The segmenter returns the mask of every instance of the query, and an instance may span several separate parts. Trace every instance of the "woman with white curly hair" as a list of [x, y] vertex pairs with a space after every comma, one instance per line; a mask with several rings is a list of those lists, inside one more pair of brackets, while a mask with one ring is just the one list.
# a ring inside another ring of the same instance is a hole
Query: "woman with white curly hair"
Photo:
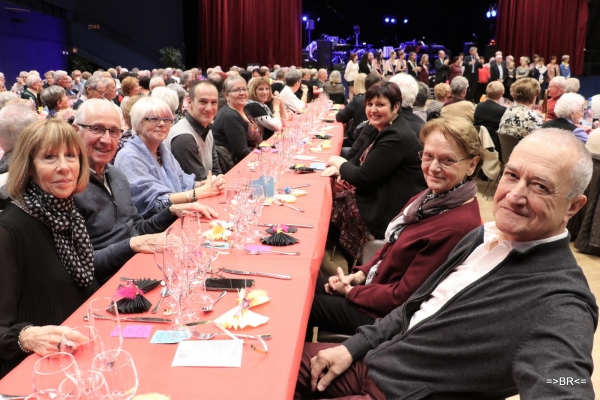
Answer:
[[557, 102], [554, 111], [558, 118], [548, 121], [542, 125], [542, 128], [558, 128], [570, 131], [585, 144], [588, 139], [588, 134], [584, 129], [577, 125], [580, 123], [583, 117], [583, 108], [585, 101], [584, 97], [575, 93], [564, 93]]

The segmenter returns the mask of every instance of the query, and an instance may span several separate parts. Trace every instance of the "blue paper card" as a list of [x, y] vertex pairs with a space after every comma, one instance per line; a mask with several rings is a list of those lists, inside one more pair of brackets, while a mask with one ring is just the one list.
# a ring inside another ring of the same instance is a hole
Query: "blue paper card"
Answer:
[[268, 197], [272, 197], [275, 195], [274, 190], [274, 184], [272, 179], [268, 177], [268, 183], [265, 178], [266, 177], [261, 177], [257, 180], [252, 181], [253, 186], [254, 185], [259, 185], [263, 187], [264, 188], [265, 196]]
[[324, 170], [326, 167], [326, 163], [314, 162], [310, 164], [310, 168], [312, 168], [318, 170]]
[[182, 331], [171, 331], [157, 330], [153, 336], [150, 342], [151, 343], [169, 344], [178, 343], [182, 341], [190, 338], [192, 336], [188, 332]]

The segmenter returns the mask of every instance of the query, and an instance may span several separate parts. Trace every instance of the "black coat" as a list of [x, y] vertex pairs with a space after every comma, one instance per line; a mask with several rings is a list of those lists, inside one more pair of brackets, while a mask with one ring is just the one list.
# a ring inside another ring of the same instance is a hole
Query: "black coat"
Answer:
[[485, 126], [489, 133], [493, 141], [497, 151], [500, 152], [500, 145], [497, 131], [498, 131], [501, 119], [507, 109], [507, 108], [491, 100], [486, 100], [485, 102], [479, 103], [475, 109], [474, 118], [474, 126]]
[[448, 78], [448, 74], [449, 66], [444, 64], [444, 60], [440, 60], [439, 58], [434, 61], [435, 70], [435, 82], [436, 84], [441, 83], [445, 83]]
[[336, 122], [349, 123], [347, 122], [352, 121], [351, 125], [348, 130], [348, 136], [351, 140], [352, 144], [356, 139], [359, 133], [355, 133], [356, 127], [361, 123], [367, 120], [365, 109], [365, 95], [355, 95], [346, 107], [339, 111], [336, 115]]
[[420, 117], [418, 115], [414, 114], [412, 108], [402, 107], [400, 116], [408, 122], [412, 130], [418, 139], [419, 137], [421, 128], [425, 125], [425, 121]]
[[[379, 239], [384, 237], [385, 230], [390, 221], [398, 214], [411, 197], [427, 188], [421, 168], [418, 152], [422, 150], [421, 144], [412, 131], [409, 124], [402, 118], [397, 118], [391, 125], [382, 130], [370, 140], [366, 141], [353, 159], [341, 165], [340, 174], [343, 179], [356, 187], [356, 201], [360, 214], [370, 233]], [[364, 162], [360, 164], [360, 157], [371, 143], [373, 144]]]
[[[490, 82], [499, 80], [500, 78], [499, 68], [497, 64], [490, 64]], [[504, 66], [502, 65], [503, 74], [502, 77], [503, 80], [506, 80], [508, 76], [508, 69]]]

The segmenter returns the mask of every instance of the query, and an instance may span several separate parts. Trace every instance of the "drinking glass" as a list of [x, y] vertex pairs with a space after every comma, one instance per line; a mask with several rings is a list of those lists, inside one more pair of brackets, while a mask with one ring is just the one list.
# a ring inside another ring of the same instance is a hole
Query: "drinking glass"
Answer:
[[86, 386], [80, 381], [68, 378], [64, 379], [59, 386], [58, 391], [58, 397], [62, 400], [102, 400], [110, 398], [108, 387], [104, 377], [100, 372], [92, 371], [89, 374], [88, 384]]
[[196, 277], [192, 284], [192, 301], [197, 304], [204, 305], [212, 304], [213, 300], [207, 293], [205, 284], [206, 274], [210, 267], [210, 264], [212, 260], [214, 251], [212, 244], [208, 240], [202, 244], [190, 247], [189, 252], [190, 256], [196, 267]]
[[80, 370], [75, 358], [71, 354], [64, 352], [59, 352], [42, 357], [35, 362], [33, 369], [33, 387], [34, 391], [57, 390], [62, 381], [67, 378], [75, 380], [79, 380], [81, 375]]
[[165, 282], [172, 297], [175, 301], [176, 306], [175, 321], [170, 330], [184, 331], [189, 329], [183, 324], [181, 314], [183, 298], [189, 293], [188, 278], [188, 273], [184, 264], [185, 250], [184, 246], [180, 244], [166, 246], [163, 253], [163, 270], [166, 278]]
[[57, 400], [59, 395], [57, 390], [48, 389], [48, 390], [37, 391], [30, 395], [25, 398], [25, 400]]
[[251, 170], [247, 169], [242, 169], [244, 170], [238, 170], [238, 174], [237, 177], [238, 181], [239, 181], [247, 185], [251, 184]]
[[93, 362], [94, 371], [101, 373], [106, 381], [108, 387], [109, 395], [111, 400], [130, 400], [135, 396], [138, 386], [138, 380], [137, 371], [131, 355], [126, 351], [122, 350], [116, 359], [114, 365], [110, 366], [105, 363], [106, 354], [102, 353], [96, 356]]
[[88, 320], [91, 326], [97, 329], [103, 342], [105, 351], [110, 352], [116, 357], [121, 349], [123, 340], [119, 317], [119, 314], [116, 302], [111, 298], [107, 297], [103, 297], [89, 301], [88, 308]]
[[87, 381], [92, 370], [92, 363], [96, 355], [101, 354], [104, 350], [104, 345], [99, 333], [98, 329], [92, 326], [83, 326], [73, 328], [66, 332], [61, 337], [61, 351], [72, 354], [81, 372], [81, 378], [84, 382]]

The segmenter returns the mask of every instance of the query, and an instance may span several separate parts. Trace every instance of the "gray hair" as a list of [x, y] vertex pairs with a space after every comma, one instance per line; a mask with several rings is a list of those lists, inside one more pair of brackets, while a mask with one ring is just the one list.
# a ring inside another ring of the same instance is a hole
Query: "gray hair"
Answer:
[[341, 83], [342, 81], [341, 75], [340, 71], [335, 70], [331, 72], [331, 73], [329, 76], [329, 82], [336, 83]]
[[302, 79], [302, 75], [301, 71], [294, 69], [293, 70], [289, 70], [285, 76], [285, 79], [286, 85], [291, 87], [293, 86]]
[[552, 83], [557, 86], [557, 87], [563, 91], [565, 91], [566, 90], [567, 82], [565, 77], [561, 76], [557, 76], [553, 78], [552, 78], [550, 82], [551, 85]]
[[192, 79], [192, 75], [191, 71], [185, 71], [181, 73], [180, 78], [180, 84], [184, 86], [185, 86], [190, 83], [191, 79]]
[[155, 88], [159, 86], [162, 81], [162, 83], [163, 85], [160, 86], [164, 86], [164, 81], [162, 77], [156, 76], [150, 80], [149, 86], [149, 90], [151, 91]]
[[426, 84], [422, 82], [418, 82], [418, 86], [419, 88], [414, 104], [413, 102], [413, 106], [420, 107], [424, 107], [429, 96], [429, 88]]
[[568, 93], [576, 93], [579, 91], [580, 87], [580, 81], [576, 78], [567, 78], [566, 80], [565, 91]]
[[56, 70], [54, 74], [55, 81], [57, 81], [63, 79], [68, 76], [68, 73], [66, 71], [60, 70]]
[[[554, 112], [558, 117], [563, 118], [568, 118], [574, 112], [580, 110], [583, 106], [585, 102], [585, 98], [577, 93], [565, 93], [560, 97], [555, 106]], [[575, 123], [579, 123], [579, 121], [572, 121]]]
[[172, 90], [176, 92], [178, 96], [179, 101], [180, 105], [183, 101], [185, 97], [186, 92], [184, 88], [179, 84], [175, 83], [170, 83], [172, 84], [167, 85], [167, 88]]
[[17, 140], [23, 131], [31, 124], [38, 120], [37, 115], [29, 106], [17, 103], [18, 104], [9, 104], [0, 111], [0, 146], [7, 152], [12, 151]]
[[234, 76], [232, 76], [226, 79], [223, 84], [223, 93], [227, 94], [231, 89], [236, 81], [240, 81], [244, 83], [245, 86], [247, 86], [246, 80], [242, 77], [238, 75]]
[[86, 82], [84, 86], [83, 94], [87, 95], [89, 89], [93, 89], [96, 90], [99, 83], [102, 83], [102, 77], [98, 76], [91, 76]]
[[402, 107], [412, 108], [419, 90], [419, 87], [416, 80], [410, 75], [401, 73], [395, 75], [391, 77], [389, 81], [395, 83], [399, 88], [401, 92], [402, 96]]
[[65, 90], [60, 86], [54, 85], [42, 90], [40, 94], [40, 98], [43, 104], [51, 110], [56, 108], [58, 104], [66, 94]]
[[452, 94], [456, 96], [460, 96], [467, 89], [469, 85], [468, 80], [464, 77], [462, 76], [458, 76], [454, 78], [450, 84]]
[[179, 97], [176, 91], [166, 87], [156, 87], [152, 92], [151, 97], [159, 99], [164, 101], [168, 105], [172, 112], [172, 114], [176, 112], [179, 106]]
[[114, 112], [119, 119], [121, 118], [119, 113], [117, 109], [112, 102], [107, 101], [104, 99], [88, 99], [82, 103], [78, 108], [75, 115], [74, 120], [74, 124], [85, 124], [87, 120], [86, 118], [87, 110], [96, 107], [100, 108], [104, 107], [108, 110], [113, 110], [109, 112]]
[[11, 101], [12, 100], [17, 99], [20, 97], [15, 93], [10, 91], [6, 91], [4, 92], [0, 92], [0, 110], [5, 106], [7, 102]]
[[537, 137], [544, 142], [552, 142], [559, 146], [563, 149], [570, 148], [576, 152], [575, 161], [575, 165], [570, 174], [571, 187], [567, 195], [568, 200], [572, 199], [577, 196], [582, 195], [588, 186], [592, 176], [593, 170], [593, 161], [590, 153], [581, 140], [576, 137], [570, 132], [562, 129], [554, 128], [535, 129], [528, 135], [523, 138], [519, 144]]
[[133, 133], [138, 135], [141, 129], [143, 119], [149, 116], [154, 116], [164, 118], [173, 118], [173, 115], [168, 105], [162, 100], [150, 97], [144, 97], [135, 103], [131, 109], [130, 114]]
[[114, 78], [102, 77], [102, 81], [106, 88], [107, 86], [108, 88], [108, 84], [112, 82], [113, 83], [116, 85], [116, 82]]
[[39, 81], [41, 81], [41, 79], [38, 75], [32, 74], [28, 76], [26, 82], [26, 86], [29, 88]]

